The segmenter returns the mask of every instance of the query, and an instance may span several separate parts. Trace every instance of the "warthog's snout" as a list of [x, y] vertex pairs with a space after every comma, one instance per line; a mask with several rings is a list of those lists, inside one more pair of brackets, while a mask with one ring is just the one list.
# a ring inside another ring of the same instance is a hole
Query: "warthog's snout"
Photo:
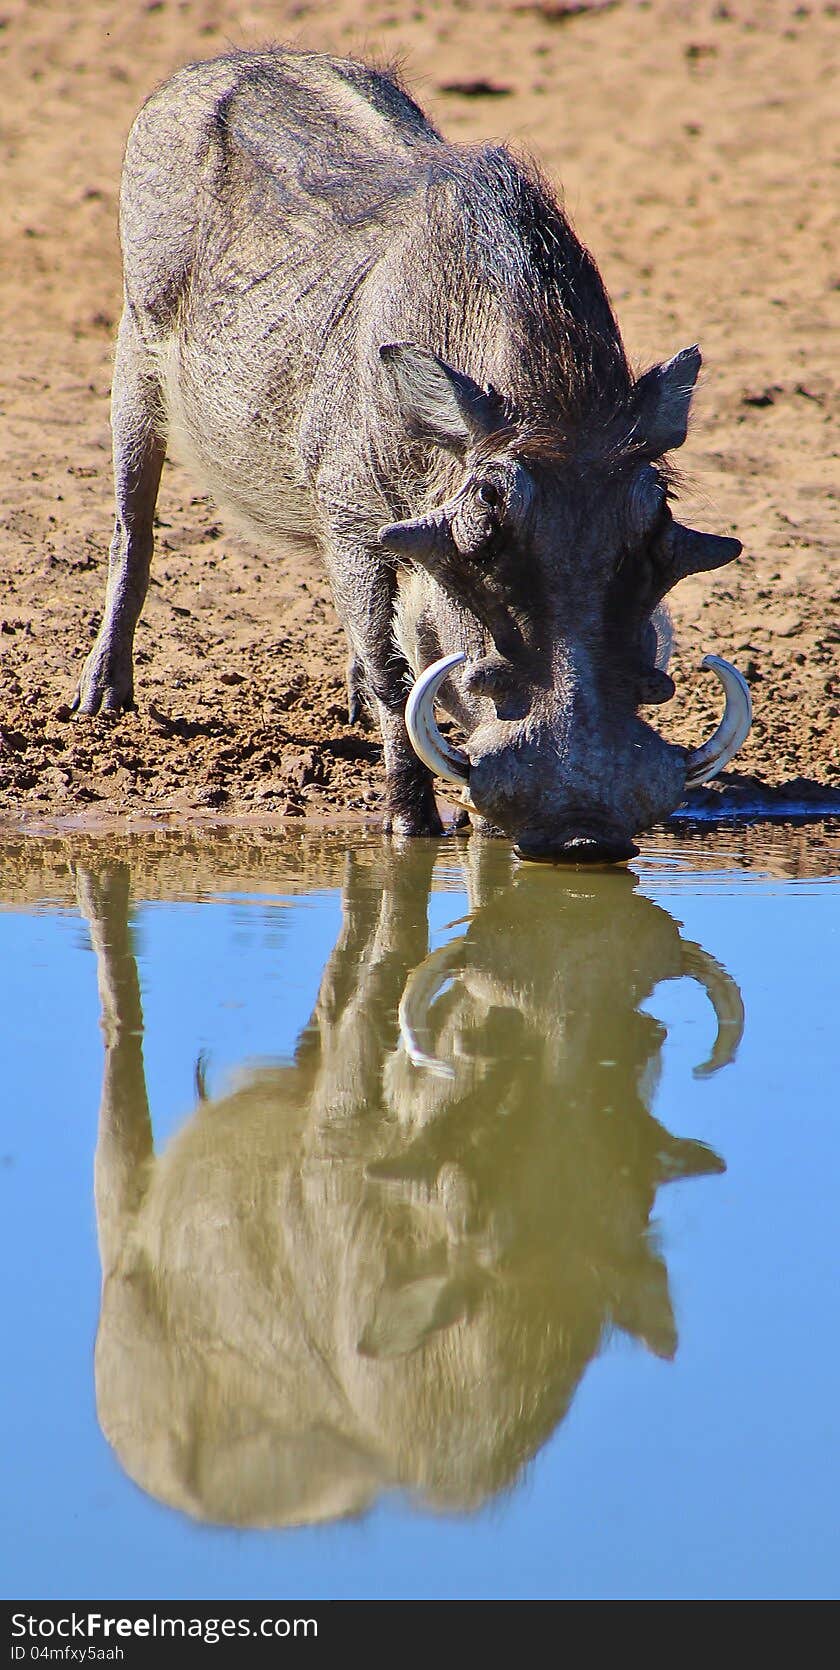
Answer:
[[512, 838], [520, 857], [543, 862], [585, 864], [622, 863], [638, 853], [632, 837], [670, 815], [688, 789], [714, 777], [740, 747], [751, 726], [751, 707], [748, 689], [739, 671], [717, 657], [707, 656], [702, 664], [714, 672], [726, 693], [725, 711], [713, 736], [698, 749], [687, 750], [665, 741], [655, 730], [632, 715], [629, 723], [590, 725], [578, 736], [559, 695], [547, 723], [483, 724], [470, 735], [467, 753], [441, 737], [432, 706], [440, 686], [466, 662], [458, 652], [435, 661], [416, 681], [406, 707], [407, 729], [417, 753], [439, 777], [458, 786], [467, 805]]

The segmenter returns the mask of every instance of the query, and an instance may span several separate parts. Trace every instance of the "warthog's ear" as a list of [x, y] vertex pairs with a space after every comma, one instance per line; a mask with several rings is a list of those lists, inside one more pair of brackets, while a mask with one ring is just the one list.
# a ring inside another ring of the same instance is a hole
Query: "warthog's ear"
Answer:
[[636, 385], [633, 398], [634, 437], [642, 443], [650, 457], [659, 457], [682, 445], [686, 437], [691, 399], [701, 364], [701, 353], [696, 345], [683, 350], [667, 362], [652, 368], [641, 377]]
[[380, 357], [392, 380], [404, 414], [417, 434], [461, 455], [499, 427], [500, 416], [495, 399], [468, 376], [459, 372], [428, 350], [407, 343], [383, 344], [379, 350]]

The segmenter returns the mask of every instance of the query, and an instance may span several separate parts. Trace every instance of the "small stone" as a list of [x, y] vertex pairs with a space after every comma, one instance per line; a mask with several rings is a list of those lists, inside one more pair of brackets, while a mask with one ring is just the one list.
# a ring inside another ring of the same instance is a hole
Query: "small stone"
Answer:
[[753, 390], [745, 391], [742, 396], [742, 404], [755, 408], [765, 408], [774, 404], [778, 395], [783, 392], [779, 385], [773, 385], [760, 390]]
[[458, 80], [440, 84], [440, 91], [447, 94], [455, 94], [465, 97], [473, 98], [478, 97], [498, 97], [510, 95], [513, 90], [510, 85], [492, 82], [483, 78], [465, 80]]
[[801, 621], [798, 615], [792, 612], [784, 612], [774, 620], [770, 618], [770, 631], [772, 637], [786, 638], [791, 637], [801, 630]]

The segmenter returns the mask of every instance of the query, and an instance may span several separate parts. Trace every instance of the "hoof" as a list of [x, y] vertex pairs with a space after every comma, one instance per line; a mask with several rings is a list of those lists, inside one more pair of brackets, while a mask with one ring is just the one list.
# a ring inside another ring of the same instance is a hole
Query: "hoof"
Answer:
[[395, 812], [386, 816], [383, 823], [384, 833], [402, 837], [440, 837], [444, 832], [441, 818], [436, 810], [433, 814], [426, 812]]

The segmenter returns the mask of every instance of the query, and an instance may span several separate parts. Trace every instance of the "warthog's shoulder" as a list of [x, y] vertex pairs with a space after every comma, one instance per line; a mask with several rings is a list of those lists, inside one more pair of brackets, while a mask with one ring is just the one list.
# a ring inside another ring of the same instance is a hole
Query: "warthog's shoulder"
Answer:
[[140, 131], [163, 126], [184, 132], [195, 127], [220, 127], [229, 137], [236, 133], [252, 148], [273, 150], [280, 132], [311, 144], [339, 131], [345, 145], [357, 138], [375, 149], [440, 142], [440, 136], [401, 84], [395, 70], [375, 68], [356, 61], [282, 48], [257, 52], [240, 51], [183, 66], [147, 98], [134, 125]]

